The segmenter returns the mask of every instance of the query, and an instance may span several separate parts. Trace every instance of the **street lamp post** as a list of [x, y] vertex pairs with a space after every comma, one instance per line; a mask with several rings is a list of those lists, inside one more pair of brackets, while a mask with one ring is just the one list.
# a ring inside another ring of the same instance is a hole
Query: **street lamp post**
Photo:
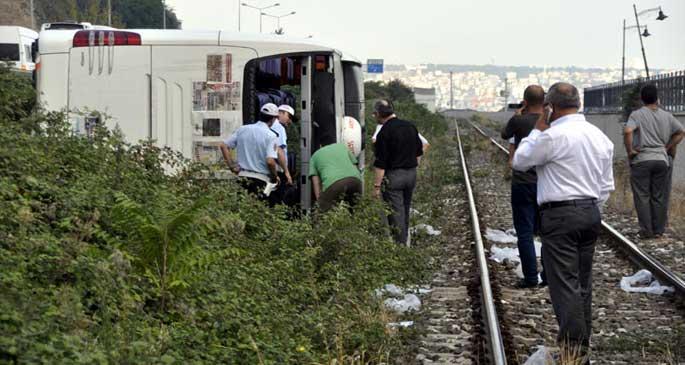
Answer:
[[111, 0], [108, 0], [108, 26], [112, 27], [112, 13]]
[[162, 4], [163, 14], [162, 12], [163, 18], [163, 29], [165, 29], [167, 28], [166, 21], [166, 7], [165, 2], [166, 1], [162, 0]]
[[[625, 78], [625, 59], [626, 43], [626, 39], [625, 35], [627, 30], [637, 28], [639, 32], [639, 28], [638, 25], [636, 25], [626, 26], [626, 21], [624, 18], [623, 23], [623, 39], [622, 44], [623, 42], [622, 53], [622, 83], [624, 82]], [[640, 36], [649, 36], [649, 34], [645, 33], [645, 34]]]
[[270, 8], [276, 7], [280, 5], [280, 3], [276, 3], [268, 6], [262, 7], [257, 7], [244, 2], [240, 5], [254, 9], [259, 11], [260, 19], [260, 33], [262, 33], [262, 27], [263, 23], [262, 19], [264, 14], [263, 11]]
[[627, 27], [626, 28], [624, 19], [624, 29], [623, 31], [624, 35], [623, 43], [624, 41], [623, 52], [623, 63], [625, 63], [625, 30], [628, 29], [636, 28], [637, 30], [640, 42], [647, 79], [650, 77], [648, 65], [643, 40], [642, 38], [650, 36], [650, 35], [645, 24], [645, 30], [643, 34], [640, 25], [639, 17], [646, 14], [654, 12], [659, 12], [656, 20], [661, 21], [665, 20], [668, 16], [665, 15], [661, 7], [657, 7], [648, 9], [638, 12], [635, 4], [633, 4], [635, 18], [636, 20], [636, 25]]
[[297, 12], [293, 11], [292, 12], [278, 16], [269, 14], [267, 13], [261, 13], [261, 15], [266, 16], [277, 19], [277, 29], [280, 29], [280, 20], [283, 18], [293, 15], [297, 14], [295, 13]]
[[633, 4], [634, 10], [637, 26], [637, 30], [639, 37], [644, 63], [647, 78], [649, 78], [650, 77], [649, 70], [647, 62], [646, 55], [643, 42], [642, 35], [640, 28], [639, 18], [635, 4]]
[[30, 0], [30, 9], [31, 25], [33, 29], [37, 29], [36, 26], [35, 15], [34, 0]]

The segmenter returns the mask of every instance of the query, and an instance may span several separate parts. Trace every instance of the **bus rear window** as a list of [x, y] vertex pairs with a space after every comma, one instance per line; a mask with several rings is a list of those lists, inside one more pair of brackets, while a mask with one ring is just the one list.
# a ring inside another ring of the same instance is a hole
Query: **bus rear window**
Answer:
[[18, 44], [12, 43], [0, 43], [0, 61], [20, 61], [20, 49]]

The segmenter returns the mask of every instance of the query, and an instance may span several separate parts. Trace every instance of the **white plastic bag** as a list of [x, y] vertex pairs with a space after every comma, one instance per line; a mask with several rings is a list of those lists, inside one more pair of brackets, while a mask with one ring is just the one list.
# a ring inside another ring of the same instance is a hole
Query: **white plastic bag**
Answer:
[[493, 244], [490, 249], [491, 254], [490, 258], [496, 262], [501, 263], [505, 261], [505, 260], [509, 260], [515, 262], [520, 262], [519, 253], [517, 248], [513, 248], [507, 247], [501, 248]]
[[406, 294], [403, 299], [399, 299], [391, 298], [385, 300], [384, 304], [387, 308], [396, 312], [400, 314], [404, 313], [408, 311], [416, 311], [420, 310], [421, 306], [421, 301], [416, 295], [412, 294]]
[[485, 238], [491, 241], [501, 243], [517, 243], [517, 237], [513, 234], [498, 230], [487, 228], [486, 231]]
[[675, 291], [673, 287], [661, 285], [659, 281], [654, 279], [651, 272], [643, 269], [639, 271], [634, 275], [622, 278], [620, 284], [621, 289], [627, 292], [648, 293], [646, 294], [662, 295], [667, 292], [672, 293]]
[[435, 228], [430, 225], [424, 224], [419, 224], [412, 228], [413, 233], [414, 232], [418, 232], [418, 230], [424, 230], [428, 235], [433, 236], [437, 236], [441, 234], [440, 230], [433, 229]]
[[530, 356], [523, 365], [553, 365], [557, 363], [554, 360], [550, 351], [544, 346], [540, 346], [537, 351]]
[[412, 321], [402, 321], [400, 322], [392, 322], [387, 324], [387, 327], [392, 328], [407, 328], [413, 326], [414, 322]]

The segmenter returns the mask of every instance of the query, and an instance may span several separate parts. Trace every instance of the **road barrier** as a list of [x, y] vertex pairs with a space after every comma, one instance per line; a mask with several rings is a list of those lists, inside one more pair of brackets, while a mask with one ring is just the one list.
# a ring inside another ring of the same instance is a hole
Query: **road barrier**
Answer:
[[664, 109], [673, 113], [685, 113], [685, 71], [678, 71], [676, 72], [656, 75], [649, 78], [640, 78], [596, 86], [584, 89], [584, 109], [585, 113], [619, 113], [623, 111], [624, 106], [623, 95], [637, 87], [646, 83], [653, 83], [658, 87], [660, 106]]

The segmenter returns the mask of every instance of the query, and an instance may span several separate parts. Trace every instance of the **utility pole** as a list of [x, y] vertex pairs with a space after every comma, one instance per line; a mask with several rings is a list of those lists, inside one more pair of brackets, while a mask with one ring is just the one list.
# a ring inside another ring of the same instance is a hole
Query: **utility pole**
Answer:
[[623, 19], [623, 38], [622, 57], [622, 85], [624, 84], [625, 80], [625, 49], [626, 45], [625, 41], [626, 27], [626, 21], [627, 20]]
[[650, 77], [649, 70], [647, 62], [646, 55], [643, 43], [642, 35], [640, 27], [639, 18], [635, 4], [633, 4], [636, 21], [637, 26], [637, 30], [639, 37], [644, 63], [647, 78], [649, 78]]
[[31, 25], [34, 30], [38, 29], [37, 28], [36, 26], [35, 15], [34, 0], [30, 0], [30, 9]]
[[238, 32], [241, 32], [241, 7], [242, 9], [241, 1], [243, 0], [238, 0]]
[[162, 0], [163, 14], [162, 13], [163, 19], [163, 29], [165, 29], [167, 28], [166, 23], [166, 7], [165, 2], [166, 1]]
[[108, 0], [108, 26], [112, 27], [112, 13], [111, 0]]
[[508, 82], [508, 78], [505, 73], [505, 86], [503, 94], [504, 100], [504, 111], [506, 111], [508, 107], [509, 88]]
[[453, 94], [453, 71], [450, 71], [450, 110], [453, 110], [453, 99], [454, 101]]

